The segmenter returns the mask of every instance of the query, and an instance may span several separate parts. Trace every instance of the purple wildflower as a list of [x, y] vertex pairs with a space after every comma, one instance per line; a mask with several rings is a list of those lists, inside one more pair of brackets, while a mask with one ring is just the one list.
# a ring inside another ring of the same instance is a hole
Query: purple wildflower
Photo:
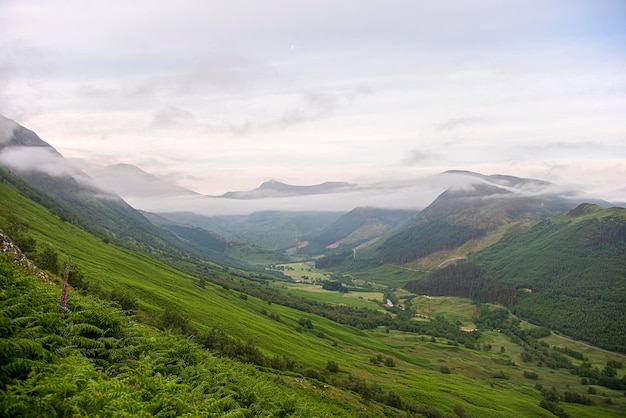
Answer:
[[69, 259], [66, 264], [64, 276], [64, 281], [63, 290], [60, 299], [61, 304], [60, 313], [64, 313], [66, 309], [67, 299], [68, 286], [69, 270], [71, 262], [71, 259]]

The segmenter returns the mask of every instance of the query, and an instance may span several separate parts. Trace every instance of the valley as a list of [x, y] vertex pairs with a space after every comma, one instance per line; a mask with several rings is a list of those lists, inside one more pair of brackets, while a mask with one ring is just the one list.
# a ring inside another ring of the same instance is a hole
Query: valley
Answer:
[[[335, 416], [517, 417], [521, 416], [620, 417], [626, 410], [626, 329], [626, 209], [548, 194], [540, 197], [523, 196], [516, 186], [546, 186], [543, 182], [506, 176], [488, 176], [464, 172], [460, 175], [479, 181], [474, 186], [447, 190], [422, 210], [359, 207], [347, 212], [260, 211], [245, 215], [211, 216], [188, 212], [140, 212], [115, 195], [98, 196], [90, 185], [67, 176], [16, 172], [0, 167], [0, 228], [5, 248], [20, 248], [1, 255], [0, 342], [0, 406], [2, 415], [93, 415], [106, 412], [119, 416]], [[321, 187], [295, 188], [273, 182], [261, 190], [291, 194], [353, 193], [354, 185], [329, 183]], [[67, 311], [58, 308], [65, 280], [68, 284]], [[253, 201], [259, 192], [235, 195], [238, 200]], [[140, 175], [154, 188], [154, 179]], [[179, 189], [167, 188], [168, 193], [182, 193]]]

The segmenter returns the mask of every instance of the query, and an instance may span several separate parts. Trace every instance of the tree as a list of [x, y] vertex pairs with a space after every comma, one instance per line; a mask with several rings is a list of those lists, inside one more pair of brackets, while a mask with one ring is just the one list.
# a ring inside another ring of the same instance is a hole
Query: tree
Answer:
[[395, 362], [392, 357], [387, 357], [384, 362], [385, 366], [390, 367], [394, 367], [396, 366]]
[[615, 377], [617, 373], [615, 369], [614, 368], [607, 365], [602, 371], [602, 374], [607, 377], [611, 377], [609, 378]]
[[339, 366], [336, 362], [332, 360], [328, 360], [326, 367], [327, 370], [331, 373], [335, 373], [339, 372]]

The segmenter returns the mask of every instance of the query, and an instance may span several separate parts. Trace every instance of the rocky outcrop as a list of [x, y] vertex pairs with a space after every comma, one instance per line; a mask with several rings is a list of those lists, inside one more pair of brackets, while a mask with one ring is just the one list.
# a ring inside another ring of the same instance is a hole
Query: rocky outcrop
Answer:
[[0, 252], [8, 258], [8, 261], [18, 264], [21, 268], [38, 277], [44, 281], [54, 286], [55, 284], [47, 273], [40, 269], [30, 260], [23, 254], [19, 247], [14, 244], [8, 235], [6, 235], [0, 228]]

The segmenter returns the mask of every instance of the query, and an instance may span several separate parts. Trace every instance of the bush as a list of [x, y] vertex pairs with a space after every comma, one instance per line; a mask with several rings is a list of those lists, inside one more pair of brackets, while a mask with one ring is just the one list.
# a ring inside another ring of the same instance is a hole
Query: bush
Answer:
[[327, 370], [331, 373], [338, 373], [340, 369], [339, 370], [339, 366], [335, 361], [331, 360], [328, 360], [326, 367]]
[[58, 274], [60, 269], [59, 264], [57, 251], [48, 243], [44, 243], [41, 250], [35, 256], [35, 264], [40, 268], [54, 274]]
[[534, 379], [534, 380], [538, 379], [538, 374], [534, 372], [528, 371], [524, 371], [524, 377], [528, 378], [529, 379]]
[[444, 374], [450, 374], [451, 372], [448, 366], [443, 365], [439, 367], [439, 371]]
[[456, 416], [457, 415], [459, 417], [465, 417], [466, 415], [464, 408], [459, 404], [456, 404], [453, 410]]
[[493, 378], [502, 379], [509, 379], [509, 376], [504, 373], [504, 372], [500, 370], [492, 375]]
[[164, 311], [161, 317], [161, 327], [164, 329], [169, 329], [177, 333], [190, 335], [195, 334], [195, 329], [191, 325], [189, 317], [186, 313], [180, 311], [168, 306]]
[[298, 321], [299, 325], [305, 328], [312, 329], [314, 328], [310, 319], [300, 318]]
[[126, 292], [118, 289], [114, 289], [111, 293], [110, 297], [112, 301], [116, 302], [123, 310], [128, 311], [136, 311], [139, 307], [137, 300], [133, 296]]
[[385, 366], [390, 367], [394, 367], [396, 366], [395, 362], [392, 357], [387, 357], [384, 362]]

